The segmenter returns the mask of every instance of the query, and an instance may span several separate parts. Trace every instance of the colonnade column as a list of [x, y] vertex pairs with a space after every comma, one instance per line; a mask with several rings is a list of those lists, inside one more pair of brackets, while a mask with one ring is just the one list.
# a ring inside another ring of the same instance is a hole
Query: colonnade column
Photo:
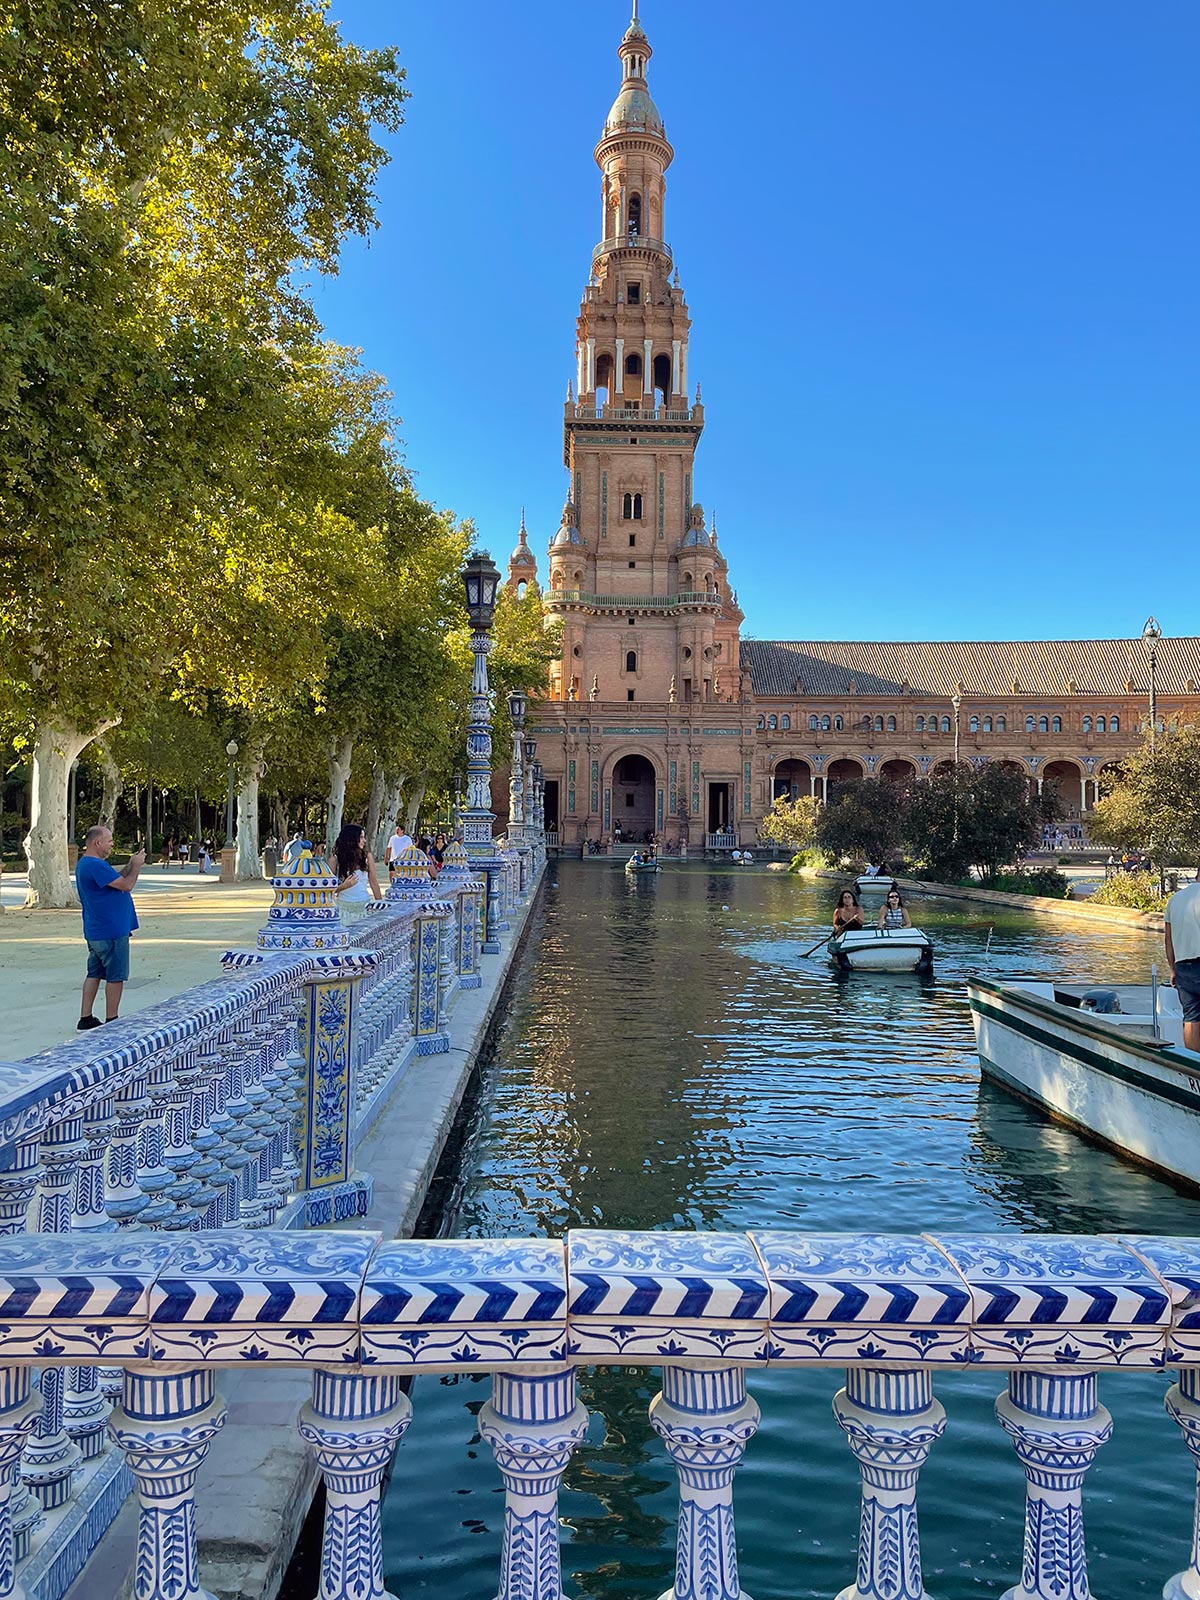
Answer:
[[1200, 1366], [1190, 1365], [1180, 1367], [1177, 1380], [1167, 1392], [1164, 1403], [1169, 1414], [1180, 1427], [1197, 1472], [1191, 1559], [1189, 1567], [1170, 1578], [1163, 1590], [1164, 1600], [1200, 1600]]

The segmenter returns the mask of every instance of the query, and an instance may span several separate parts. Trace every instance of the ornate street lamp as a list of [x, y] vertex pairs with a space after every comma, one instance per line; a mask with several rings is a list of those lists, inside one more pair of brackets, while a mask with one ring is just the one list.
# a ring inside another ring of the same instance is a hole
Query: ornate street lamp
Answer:
[[500, 897], [504, 866], [495, 849], [492, 833], [494, 817], [490, 804], [491, 757], [492, 749], [487, 658], [492, 648], [490, 629], [494, 615], [500, 574], [487, 552], [479, 552], [468, 559], [462, 573], [472, 634], [471, 645], [474, 661], [467, 741], [467, 803], [462, 815], [463, 841], [472, 870], [486, 876], [486, 905], [483, 952], [498, 953], [501, 915]]
[[228, 770], [225, 849], [231, 848], [235, 845], [234, 832], [234, 795], [235, 761], [239, 751], [237, 741], [230, 739], [225, 748], [228, 759]]
[[1156, 659], [1158, 642], [1162, 636], [1162, 631], [1155, 618], [1150, 616], [1144, 626], [1142, 638], [1149, 651], [1149, 686], [1150, 742], [1152, 751], [1155, 746], [1157, 726]]
[[953, 696], [951, 702], [954, 713], [954, 762], [957, 767], [960, 760], [960, 715], [962, 703], [962, 695], [956, 692]]
[[531, 763], [532, 769], [534, 793], [534, 817], [539, 833], [544, 832], [544, 781], [542, 764], [535, 760]]

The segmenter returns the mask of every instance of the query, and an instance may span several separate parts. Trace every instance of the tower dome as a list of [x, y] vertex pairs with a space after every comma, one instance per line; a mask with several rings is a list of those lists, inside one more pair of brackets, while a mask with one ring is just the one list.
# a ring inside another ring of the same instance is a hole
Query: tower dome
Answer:
[[623, 76], [621, 88], [606, 118], [605, 135], [627, 131], [646, 131], [664, 136], [664, 124], [646, 85], [646, 67], [652, 51], [639, 19], [636, 0], [633, 18], [619, 46], [618, 53], [623, 65]]
[[569, 497], [564, 505], [561, 524], [551, 542], [551, 548], [583, 544], [577, 524], [577, 519], [573, 499]]

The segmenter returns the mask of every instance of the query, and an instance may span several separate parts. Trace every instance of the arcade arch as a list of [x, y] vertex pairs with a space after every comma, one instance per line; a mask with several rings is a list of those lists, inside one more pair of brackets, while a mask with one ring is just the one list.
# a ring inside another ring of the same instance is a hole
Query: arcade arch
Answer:
[[811, 766], [807, 760], [791, 757], [782, 759], [775, 765], [772, 776], [772, 799], [785, 798], [794, 799], [812, 796], [813, 790], [813, 775]]

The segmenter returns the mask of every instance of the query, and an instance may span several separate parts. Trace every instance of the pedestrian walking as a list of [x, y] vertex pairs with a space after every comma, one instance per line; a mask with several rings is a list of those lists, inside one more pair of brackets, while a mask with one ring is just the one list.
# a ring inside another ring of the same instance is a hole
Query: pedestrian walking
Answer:
[[129, 940], [138, 923], [132, 892], [146, 856], [145, 848], [138, 848], [120, 872], [106, 860], [113, 849], [113, 834], [107, 827], [100, 825], [89, 828], [76, 869], [76, 883], [82, 908], [83, 930], [88, 952], [78, 1031], [102, 1025], [93, 1013], [101, 981], [105, 983], [105, 1022], [116, 1021], [125, 983], [129, 974]]
[[199, 845], [198, 864], [198, 873], [202, 875], [206, 874], [212, 862], [211, 847], [207, 840], [202, 840]]
[[160, 869], [168, 869], [175, 850], [175, 839], [173, 835], [164, 839], [163, 845], [159, 861]]
[[178, 852], [180, 869], [185, 870], [190, 859], [190, 841], [184, 838], [180, 843]]

